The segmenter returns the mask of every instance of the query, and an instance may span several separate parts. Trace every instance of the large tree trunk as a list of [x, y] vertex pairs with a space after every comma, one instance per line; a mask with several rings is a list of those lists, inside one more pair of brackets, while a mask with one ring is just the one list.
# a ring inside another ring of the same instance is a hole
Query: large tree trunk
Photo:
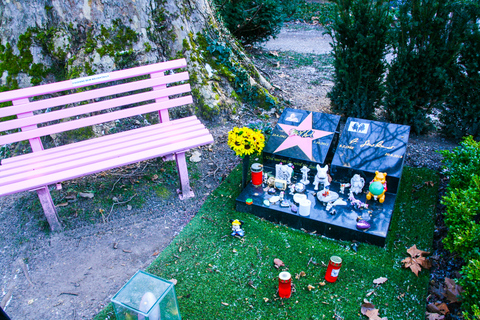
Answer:
[[196, 113], [208, 118], [231, 114], [246, 102], [251, 102], [253, 106], [270, 110], [277, 102], [268, 92], [271, 88], [267, 81], [261, 76], [240, 47], [217, 19], [208, 0], [4, 0], [0, 6], [0, 33], [2, 41], [0, 48], [0, 64], [1, 84], [4, 90], [99, 73], [181, 57], [187, 57], [196, 104]]

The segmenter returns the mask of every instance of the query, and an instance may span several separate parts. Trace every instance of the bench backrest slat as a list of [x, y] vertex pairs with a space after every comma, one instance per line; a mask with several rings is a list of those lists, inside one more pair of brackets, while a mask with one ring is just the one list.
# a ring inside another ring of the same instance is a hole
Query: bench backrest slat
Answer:
[[[4, 121], [0, 123], [0, 145], [29, 140], [33, 151], [44, 150], [40, 138], [41, 137], [125, 118], [154, 112], [158, 112], [160, 122], [169, 121], [168, 109], [193, 103], [192, 96], [188, 95], [191, 91], [190, 85], [182, 82], [188, 80], [188, 72], [170, 73], [175, 69], [187, 67], [185, 59], [179, 59], [170, 61], [81, 78], [0, 93], [0, 102], [10, 101], [14, 106], [0, 108], [0, 116]], [[16, 119], [8, 119], [16, 114]]]
[[[39, 114], [26, 118], [12, 120], [2, 123], [2, 131], [10, 130], [26, 126], [70, 118], [82, 115], [136, 103], [155, 99], [159, 97], [165, 97], [190, 92], [190, 84], [184, 84], [173, 87], [170, 87], [163, 90], [151, 91], [98, 102], [91, 103], [76, 107], [63, 109], [55, 111]], [[134, 115], [142, 114], [141, 110], [137, 110]], [[111, 111], [111, 113], [115, 113], [119, 111]]]
[[158, 103], [154, 103], [108, 113], [97, 115], [93, 117], [82, 118], [77, 120], [73, 120], [31, 130], [0, 136], [0, 145], [26, 140], [38, 137], [76, 129], [129, 117], [140, 114], [150, 113], [162, 109], [166, 109], [193, 103], [193, 100], [191, 96], [185, 96]]
[[4, 92], [0, 95], [0, 102], [4, 102], [11, 101], [23, 98], [27, 98], [49, 94], [88, 86], [95, 84], [99, 84], [129, 78], [141, 76], [158, 72], [164, 72], [172, 69], [185, 68], [187, 65], [185, 59], [179, 59], [134, 68], [116, 71], [88, 77], [69, 80], [38, 86], [16, 90]]
[[187, 80], [189, 79], [188, 72], [181, 72], [181, 73], [137, 81], [115, 85], [107, 87], [54, 97], [11, 107], [0, 108], [0, 118], [1, 118], [37, 110], [53, 108], [59, 106], [66, 105], [113, 95], [155, 87], [162, 85], [165, 89], [167, 84]]

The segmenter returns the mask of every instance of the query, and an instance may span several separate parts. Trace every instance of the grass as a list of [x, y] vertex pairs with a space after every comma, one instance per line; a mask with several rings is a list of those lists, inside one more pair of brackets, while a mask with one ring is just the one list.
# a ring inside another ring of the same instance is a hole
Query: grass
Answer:
[[[422, 270], [417, 278], [410, 270], [402, 269], [401, 260], [407, 256], [406, 249], [416, 244], [418, 248], [427, 251], [431, 249], [438, 191], [438, 177], [435, 172], [424, 169], [414, 169], [406, 167], [404, 171], [393, 220], [385, 248], [360, 243], [357, 252], [353, 250], [350, 242], [332, 240], [268, 222], [250, 214], [235, 212], [235, 199], [239, 192], [240, 172], [238, 168], [233, 171], [223, 184], [210, 195], [196, 216], [146, 270], [163, 278], [177, 280], [176, 290], [182, 319], [280, 319], [345, 319], [368, 319], [360, 313], [361, 306], [366, 298], [379, 309], [380, 316], [391, 319], [424, 319], [429, 272]], [[304, 271], [305, 275], [293, 280], [295, 291], [290, 299], [279, 299], [276, 293], [278, 273], [286, 269], [294, 276]], [[338, 255], [344, 260], [337, 283], [322, 285], [328, 261], [331, 255]], [[230, 236], [230, 222], [232, 218], [243, 220], [246, 236], [241, 239]], [[113, 306], [109, 305], [95, 319], [114, 319]], [[276, 270], [273, 261], [277, 257], [285, 263], [285, 267]], [[389, 280], [377, 287], [372, 280], [385, 276]], [[310, 285], [314, 287], [311, 291], [306, 288]], [[435, 182], [431, 187], [429, 181]]]

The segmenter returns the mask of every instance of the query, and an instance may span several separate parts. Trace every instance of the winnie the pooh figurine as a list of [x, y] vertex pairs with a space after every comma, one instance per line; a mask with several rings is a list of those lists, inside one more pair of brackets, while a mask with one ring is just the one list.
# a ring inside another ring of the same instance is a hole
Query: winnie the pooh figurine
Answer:
[[382, 173], [376, 170], [374, 179], [371, 182], [369, 187], [369, 191], [366, 196], [366, 200], [370, 200], [373, 196], [374, 200], [378, 200], [382, 204], [385, 200], [385, 193], [387, 190], [387, 186], [386, 179], [387, 173]]

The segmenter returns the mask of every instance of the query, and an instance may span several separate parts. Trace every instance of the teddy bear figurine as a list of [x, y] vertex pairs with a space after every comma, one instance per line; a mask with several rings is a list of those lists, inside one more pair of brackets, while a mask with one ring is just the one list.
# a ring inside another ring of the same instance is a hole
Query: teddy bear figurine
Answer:
[[374, 179], [371, 182], [369, 187], [369, 191], [366, 196], [366, 199], [369, 200], [373, 197], [374, 199], [380, 201], [378, 202], [383, 203], [385, 200], [385, 193], [387, 190], [387, 186], [386, 179], [387, 173], [383, 173], [376, 170]]

